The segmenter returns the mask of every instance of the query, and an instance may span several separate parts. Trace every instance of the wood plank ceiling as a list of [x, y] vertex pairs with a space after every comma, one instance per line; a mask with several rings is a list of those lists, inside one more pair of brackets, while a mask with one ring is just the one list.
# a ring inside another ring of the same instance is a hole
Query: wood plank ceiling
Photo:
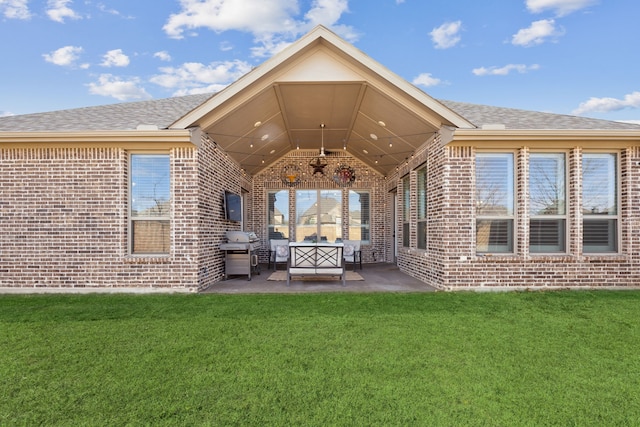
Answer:
[[322, 144], [327, 153], [345, 150], [382, 174], [387, 175], [430, 138], [438, 129], [432, 122], [416, 114], [400, 100], [391, 97], [366, 82], [281, 82], [272, 84], [231, 111], [219, 120], [205, 128], [206, 132], [250, 174], [255, 174], [271, 163], [295, 149], [320, 151]]

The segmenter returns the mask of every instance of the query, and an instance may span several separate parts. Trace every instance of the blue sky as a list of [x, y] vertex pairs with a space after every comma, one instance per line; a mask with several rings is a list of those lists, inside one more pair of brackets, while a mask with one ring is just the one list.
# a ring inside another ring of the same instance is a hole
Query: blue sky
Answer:
[[392, 71], [416, 85], [435, 98], [640, 123], [640, 61], [638, 53], [640, 2], [629, 0], [314, 0], [0, 0], [0, 115], [21, 114], [216, 91], [229, 84], [319, 24], [323, 24]]

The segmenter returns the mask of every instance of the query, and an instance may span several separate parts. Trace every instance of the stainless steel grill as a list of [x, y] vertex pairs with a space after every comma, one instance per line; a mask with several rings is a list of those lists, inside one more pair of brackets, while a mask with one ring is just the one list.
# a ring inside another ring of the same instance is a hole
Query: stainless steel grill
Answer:
[[226, 236], [227, 242], [220, 244], [219, 248], [225, 252], [225, 281], [231, 275], [247, 275], [250, 281], [252, 273], [256, 274], [260, 274], [257, 251], [260, 247], [260, 243], [257, 235], [253, 232], [227, 231]]

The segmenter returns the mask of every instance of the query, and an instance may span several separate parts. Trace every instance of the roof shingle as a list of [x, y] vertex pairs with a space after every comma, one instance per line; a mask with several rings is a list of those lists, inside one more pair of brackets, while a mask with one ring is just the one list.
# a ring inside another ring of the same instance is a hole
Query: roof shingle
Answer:
[[[209, 93], [146, 101], [122, 103], [16, 116], [0, 117], [0, 132], [44, 132], [118, 130], [134, 130], [140, 125], [154, 125], [163, 130], [214, 95]], [[589, 130], [629, 129], [640, 130], [640, 125], [575, 116], [540, 112], [467, 103], [445, 100], [440, 100], [441, 103], [479, 127], [489, 124], [504, 124], [506, 129]]]

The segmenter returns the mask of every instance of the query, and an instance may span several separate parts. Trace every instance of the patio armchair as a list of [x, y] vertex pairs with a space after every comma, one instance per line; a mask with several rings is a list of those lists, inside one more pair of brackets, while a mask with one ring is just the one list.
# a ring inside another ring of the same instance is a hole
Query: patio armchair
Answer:
[[345, 262], [349, 263], [353, 263], [353, 270], [356, 271], [356, 265], [359, 265], [360, 269], [362, 270], [361, 244], [361, 240], [343, 240], [344, 249], [343, 251], [343, 255]]
[[271, 263], [273, 263], [273, 270], [276, 271], [277, 267], [277, 263], [287, 263], [289, 256], [289, 240], [285, 239], [270, 239], [269, 258], [269, 263], [268, 268], [271, 268]]

